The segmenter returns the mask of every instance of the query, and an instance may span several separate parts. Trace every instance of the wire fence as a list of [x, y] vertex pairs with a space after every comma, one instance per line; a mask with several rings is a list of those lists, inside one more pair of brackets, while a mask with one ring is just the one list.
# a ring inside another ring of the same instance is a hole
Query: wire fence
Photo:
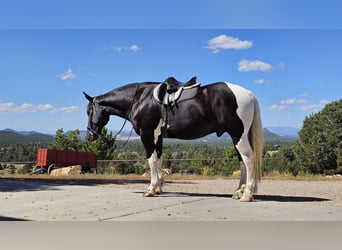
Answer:
[[[191, 173], [203, 175], [220, 175], [227, 176], [231, 175], [236, 171], [240, 169], [240, 164], [237, 158], [212, 158], [190, 158], [168, 159], [163, 159], [163, 168], [171, 169], [173, 173]], [[117, 159], [115, 160], [98, 160], [96, 171], [99, 174], [144, 174], [149, 168], [147, 159]], [[284, 172], [289, 164], [285, 158], [277, 157], [265, 157], [263, 160], [262, 172], [265, 174], [269, 173], [273, 171]], [[0, 162], [0, 170], [10, 169], [13, 174], [21, 171], [19, 170], [26, 167], [26, 173], [35, 166], [36, 162], [30, 161], [25, 162]], [[21, 172], [25, 172], [23, 169]]]

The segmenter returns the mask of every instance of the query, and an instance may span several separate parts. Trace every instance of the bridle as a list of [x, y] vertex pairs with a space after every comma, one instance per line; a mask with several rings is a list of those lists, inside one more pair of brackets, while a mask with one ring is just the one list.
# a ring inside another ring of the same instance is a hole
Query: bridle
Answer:
[[[92, 136], [96, 135], [98, 137], [101, 135], [91, 127], [88, 124], [87, 129], [88, 133]], [[93, 112], [93, 111], [95, 107], [95, 102], [96, 96], [93, 100], [93, 102], [91, 103], [93, 106], [91, 110], [90, 111], [89, 118], [90, 116], [92, 120]], [[92, 122], [91, 124], [93, 124]]]
[[[136, 88], [134, 96], [130, 105], [130, 106], [129, 110], [127, 114], [127, 118], [125, 118], [124, 122], [120, 129], [114, 136], [115, 139], [122, 131], [125, 126], [128, 119], [131, 113], [134, 102], [136, 98], [139, 87], [139, 83], [138, 83]], [[100, 137], [100, 134], [93, 129], [92, 127], [88, 126], [87, 129], [88, 133], [92, 136], [97, 135], [95, 136]], [[95, 101], [96, 97], [95, 97], [92, 103], [93, 107], [90, 112], [89, 117], [93, 118], [92, 117], [93, 115], [93, 111], [95, 107]], [[130, 138], [132, 134], [133, 130], [133, 126], [130, 133], [130, 134], [127, 140], [124, 145], [125, 146]]]

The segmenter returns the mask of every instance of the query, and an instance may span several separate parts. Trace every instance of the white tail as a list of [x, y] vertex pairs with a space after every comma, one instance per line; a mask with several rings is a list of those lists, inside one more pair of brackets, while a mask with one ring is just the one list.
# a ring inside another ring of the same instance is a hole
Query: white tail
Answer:
[[258, 101], [255, 96], [254, 99], [254, 115], [252, 124], [249, 132], [250, 134], [250, 143], [253, 149], [254, 163], [253, 169], [254, 169], [253, 173], [254, 177], [257, 182], [261, 180], [261, 176], [262, 156], [263, 152], [264, 141], [263, 128], [262, 126], [260, 110]]

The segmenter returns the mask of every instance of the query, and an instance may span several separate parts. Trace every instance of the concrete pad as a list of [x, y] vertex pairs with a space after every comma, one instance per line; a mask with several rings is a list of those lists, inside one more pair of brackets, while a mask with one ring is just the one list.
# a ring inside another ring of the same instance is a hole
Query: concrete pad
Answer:
[[255, 196], [255, 202], [249, 203], [244, 203], [231, 199], [230, 195], [200, 194], [177, 192], [167, 192], [155, 197], [145, 198], [141, 190], [114, 187], [113, 185], [65, 185], [43, 182], [38, 185], [34, 180], [24, 181], [9, 179], [0, 179], [0, 220], [22, 220], [45, 221], [342, 221], [342, 207], [333, 205], [319, 205], [319, 200], [294, 198], [284, 201], [271, 196], [267, 197], [263, 195]]

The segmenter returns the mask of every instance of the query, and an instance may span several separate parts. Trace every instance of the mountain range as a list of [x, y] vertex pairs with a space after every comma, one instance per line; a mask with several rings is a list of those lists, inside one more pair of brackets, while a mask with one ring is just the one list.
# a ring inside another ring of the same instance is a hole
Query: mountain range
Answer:
[[49, 143], [53, 141], [54, 137], [55, 136], [40, 133], [35, 131], [18, 131], [11, 129], [3, 129], [5, 130], [0, 130], [0, 142], [11, 143], [9, 142], [22, 143]]
[[[53, 141], [55, 135], [44, 134], [39, 132], [33, 131], [18, 131], [11, 129], [7, 128], [7, 129], [0, 130], [0, 142], [4, 142], [29, 143], [27, 142], [36, 143], [40, 142], [45, 143], [49, 143]], [[264, 129], [264, 136], [266, 142], [280, 141], [284, 141], [293, 140], [298, 138], [298, 133], [299, 129], [291, 127], [268, 127]], [[216, 134], [211, 134], [207, 136], [194, 141], [199, 142], [222, 142], [226, 141], [231, 138], [226, 134], [220, 137], [217, 137]], [[127, 140], [130, 134], [130, 131], [122, 131], [117, 138], [119, 140]], [[81, 130], [80, 133], [81, 138], [85, 138], [86, 131]], [[133, 133], [130, 139], [139, 139], [138, 135]], [[113, 134], [117, 133], [113, 130]]]

